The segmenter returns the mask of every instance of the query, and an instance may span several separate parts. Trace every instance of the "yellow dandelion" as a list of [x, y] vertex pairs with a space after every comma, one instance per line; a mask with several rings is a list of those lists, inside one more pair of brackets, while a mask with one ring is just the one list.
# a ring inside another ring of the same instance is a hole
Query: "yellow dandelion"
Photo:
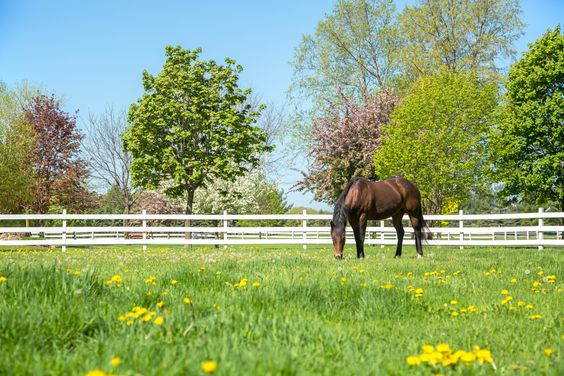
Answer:
[[7, 281], [7, 277], [3, 276], [0, 276], [0, 283], [2, 283], [6, 281]]
[[537, 320], [537, 319], [541, 319], [542, 317], [542, 315], [538, 314], [534, 314], [530, 316], [530, 319]]
[[553, 350], [550, 348], [546, 348], [545, 350], [544, 348], [544, 353], [547, 357], [551, 357], [553, 353]]
[[143, 321], [147, 322], [150, 321], [151, 321], [151, 320], [153, 316], [154, 315], [148, 314], [147, 314], [143, 316]]
[[516, 305], [520, 307], [525, 305], [525, 302], [521, 301], [518, 301], [517, 303], [518, 304]]
[[206, 373], [211, 374], [209, 373], [214, 373], [217, 369], [217, 362], [212, 360], [210, 360], [201, 363], [201, 369]]
[[175, 285], [179, 282], [177, 280], [173, 279], [172, 281], [171, 279], [171, 284], [174, 285]]
[[254, 286], [255, 288], [260, 286], [261, 284], [260, 282], [256, 281], [252, 284], [253, 288]]
[[153, 322], [155, 325], [162, 326], [164, 322], [164, 318], [162, 316], [158, 316], [158, 318], [157, 316]]
[[218, 276], [221, 276], [222, 272], [220, 271], [216, 271], [215, 275], [216, 273], [216, 276], [220, 277]]
[[493, 359], [490, 351], [485, 349], [479, 349], [479, 347], [475, 353], [475, 354], [479, 361], [483, 363], [492, 363], [493, 361]]
[[346, 282], [346, 277], [341, 277], [340, 281], [341, 285], [344, 285]]
[[438, 352], [445, 353], [450, 353], [451, 351], [450, 346], [447, 344], [437, 344], [436, 349]]
[[501, 294], [504, 295], [508, 295], [509, 293], [509, 291], [505, 289], [503, 290], [501, 290]]
[[517, 278], [512, 278], [511, 281], [511, 283], [517, 283]]
[[457, 305], [458, 304], [457, 300], [451, 300], [450, 303], [452, 305]]
[[191, 304], [192, 302], [191, 298], [187, 297], [186, 296], [183, 300], [184, 304]]
[[459, 313], [457, 311], [453, 311], [452, 313], [451, 311], [451, 317], [455, 317], [459, 316]]
[[158, 308], [162, 308], [165, 304], [164, 301], [160, 301], [156, 303], [156, 305]]
[[426, 344], [422, 346], [422, 352], [425, 354], [429, 354], [434, 352], [435, 350], [434, 346]]
[[549, 275], [551, 276], [547, 276], [546, 279], [548, 283], [555, 283], [556, 281], [556, 276], [554, 275]]
[[475, 361], [476, 359], [476, 355], [470, 352], [465, 352], [460, 356], [460, 360], [461, 360], [466, 363]]
[[406, 359], [407, 364], [413, 366], [418, 365], [422, 362], [421, 361], [420, 357], [416, 356], [408, 356]]
[[119, 366], [122, 362], [120, 357], [113, 357], [110, 362], [113, 367], [115, 367]]
[[95, 369], [96, 370], [92, 370], [86, 373], [86, 376], [107, 376], [107, 375], [103, 370]]
[[532, 304], [528, 304], [524, 307], [527, 309], [532, 309], [533, 307], [533, 305]]
[[219, 310], [220, 308], [219, 304], [215, 303], [214, 302], [213, 307], [215, 310]]

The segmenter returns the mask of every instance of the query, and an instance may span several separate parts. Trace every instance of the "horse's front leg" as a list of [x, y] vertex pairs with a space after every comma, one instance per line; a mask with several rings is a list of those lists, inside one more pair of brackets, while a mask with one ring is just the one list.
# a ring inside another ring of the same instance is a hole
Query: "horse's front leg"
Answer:
[[354, 233], [357, 252], [357, 258], [365, 258], [364, 248], [364, 244], [367, 224], [365, 217], [361, 215], [357, 223], [351, 224]]

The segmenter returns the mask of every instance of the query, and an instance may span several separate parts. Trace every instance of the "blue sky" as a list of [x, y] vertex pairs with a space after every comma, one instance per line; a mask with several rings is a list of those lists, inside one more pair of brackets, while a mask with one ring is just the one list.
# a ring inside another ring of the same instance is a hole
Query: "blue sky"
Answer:
[[[179, 45], [189, 49], [203, 47], [202, 58], [222, 61], [226, 56], [234, 59], [246, 69], [241, 76], [241, 86], [253, 88], [265, 101], [280, 105], [284, 103], [292, 72], [289, 62], [303, 35], [313, 33], [316, 25], [332, 8], [335, 1], [309, 0], [261, 1], [257, 0], [177, 1], [74, 0], [58, 1], [0, 0], [0, 80], [12, 86], [24, 80], [64, 99], [66, 111], [80, 110], [79, 126], [89, 113], [101, 113], [107, 105], [113, 105], [115, 109], [125, 109], [142, 94], [141, 73], [144, 68], [156, 75], [164, 63], [164, 45]], [[548, 28], [564, 22], [564, 0], [526, 0], [522, 2], [523, 18], [527, 25], [524, 35], [515, 46], [521, 52]], [[289, 193], [288, 200], [292, 204], [329, 208], [311, 201], [312, 196], [299, 193]], [[297, 175], [288, 173], [282, 180], [282, 185], [286, 190], [295, 182]], [[402, 9], [406, 1], [396, 1], [398, 8]]]

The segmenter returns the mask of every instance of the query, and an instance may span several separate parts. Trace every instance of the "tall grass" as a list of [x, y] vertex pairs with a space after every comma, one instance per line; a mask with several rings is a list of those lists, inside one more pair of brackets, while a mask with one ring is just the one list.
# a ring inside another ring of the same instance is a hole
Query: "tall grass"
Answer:
[[[352, 248], [347, 248], [345, 261], [335, 261], [327, 247], [312, 247], [305, 251], [298, 247], [228, 248], [151, 248], [147, 251], [131, 248], [51, 250], [0, 249], [0, 302], [0, 374], [69, 374], [84, 375], [93, 370], [122, 375], [205, 374], [200, 365], [207, 360], [217, 361], [216, 375], [270, 375], [489, 374], [564, 374], [564, 322], [564, 255], [561, 250], [425, 248], [430, 256], [417, 261], [413, 247], [406, 247], [403, 259], [393, 259], [394, 249], [368, 247], [366, 260], [354, 260]], [[455, 366], [422, 364], [407, 365], [406, 357], [421, 354], [421, 345], [441, 343], [470, 352], [475, 345], [492, 352], [493, 363], [460, 362]], [[125, 317], [136, 305], [155, 312], [149, 319]], [[122, 362], [117, 366], [109, 362], [118, 356]], [[423, 289], [422, 297], [415, 296], [417, 288]], [[162, 317], [162, 326], [154, 318]]]

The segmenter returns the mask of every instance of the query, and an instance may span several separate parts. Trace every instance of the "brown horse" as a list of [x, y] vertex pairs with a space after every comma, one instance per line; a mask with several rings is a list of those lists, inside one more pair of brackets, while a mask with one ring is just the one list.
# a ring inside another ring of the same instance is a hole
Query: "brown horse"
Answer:
[[403, 215], [407, 212], [415, 232], [415, 241], [418, 258], [423, 256], [422, 249], [422, 229], [426, 227], [422, 212], [420, 191], [414, 183], [402, 178], [393, 178], [381, 181], [373, 182], [360, 177], [355, 177], [347, 185], [335, 205], [331, 227], [331, 234], [333, 242], [335, 258], [342, 259], [346, 235], [346, 224], [348, 219], [354, 233], [358, 258], [364, 258], [364, 243], [367, 224], [367, 220], [379, 220], [391, 217], [397, 233], [397, 245], [395, 257], [400, 257], [402, 252], [402, 245], [404, 233], [402, 222]]

